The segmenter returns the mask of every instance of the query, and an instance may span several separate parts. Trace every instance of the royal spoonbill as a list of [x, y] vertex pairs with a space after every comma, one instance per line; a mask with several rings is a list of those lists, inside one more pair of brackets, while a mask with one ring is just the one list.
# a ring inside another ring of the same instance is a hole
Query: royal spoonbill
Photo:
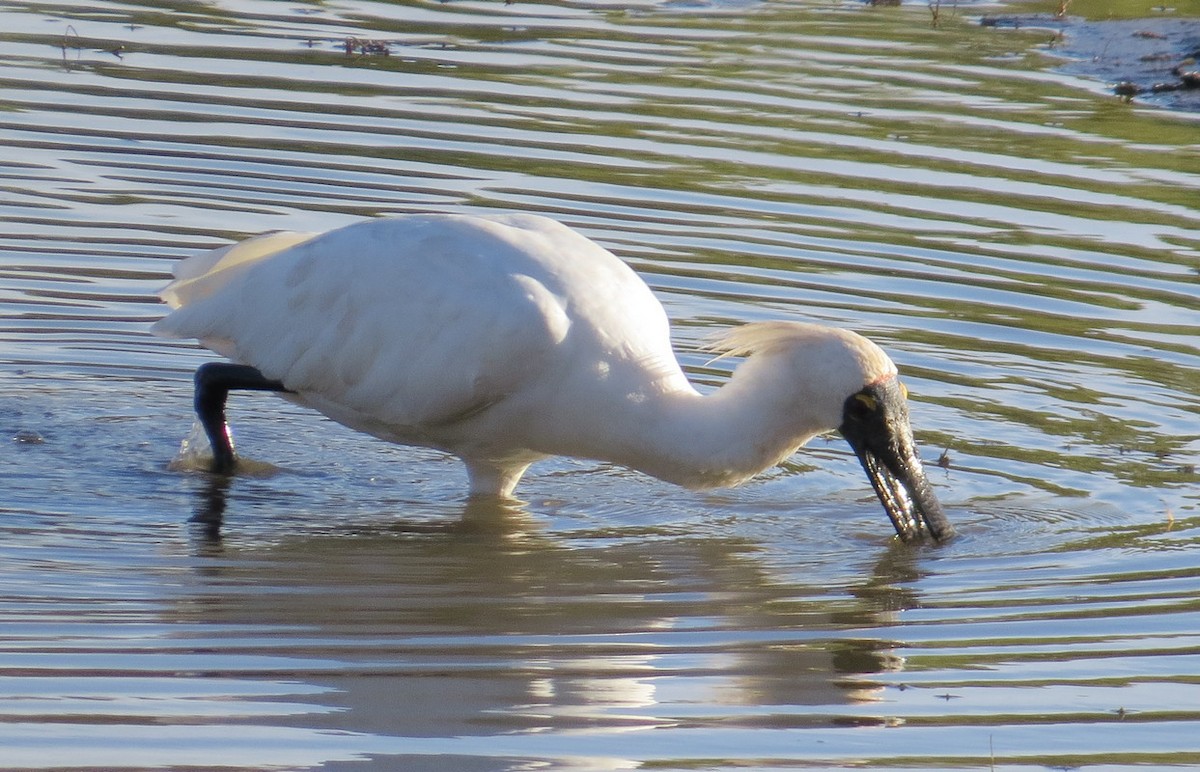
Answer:
[[785, 459], [817, 434], [838, 429], [856, 453], [900, 538], [947, 538], [954, 533], [922, 469], [913, 441], [904, 389], [892, 360], [874, 343], [851, 331], [797, 322], [757, 322], [730, 330], [712, 345], [718, 353], [747, 357], [724, 386], [704, 396], [689, 383], [670, 346], [667, 314], [646, 284], [615, 255], [561, 223], [539, 216], [408, 215], [364, 221], [321, 234], [285, 232], [261, 236], [181, 261], [161, 296], [174, 309], [153, 327], [159, 335], [195, 339], [232, 362], [202, 364], [195, 376], [195, 408], [212, 446], [214, 472], [231, 473], [237, 463], [225, 418], [225, 401], [231, 389], [271, 390], [355, 429], [391, 442], [442, 449], [466, 463], [472, 495], [509, 496], [532, 461], [558, 455], [611, 461], [687, 487], [702, 488], [736, 484]]

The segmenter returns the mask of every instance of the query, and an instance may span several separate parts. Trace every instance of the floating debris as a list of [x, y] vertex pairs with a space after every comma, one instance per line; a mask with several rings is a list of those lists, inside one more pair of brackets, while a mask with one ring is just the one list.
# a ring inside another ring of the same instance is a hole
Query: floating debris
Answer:
[[1030, 14], [1020, 15], [1005, 14], [1001, 15], [985, 15], [980, 20], [980, 26], [1013, 29], [1044, 28], [1044, 29], [1061, 30], [1064, 25], [1064, 17], [1059, 15], [1039, 14]]
[[391, 43], [385, 40], [371, 39], [366, 39], [354, 37], [346, 37], [343, 43], [343, 47], [346, 55], [370, 55], [389, 56]]

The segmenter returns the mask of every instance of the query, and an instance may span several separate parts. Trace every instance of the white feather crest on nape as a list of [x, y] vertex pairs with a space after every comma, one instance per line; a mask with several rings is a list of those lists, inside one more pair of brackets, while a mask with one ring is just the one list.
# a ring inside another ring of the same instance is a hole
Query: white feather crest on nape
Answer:
[[865, 377], [867, 383], [896, 375], [898, 370], [887, 354], [872, 341], [852, 331], [841, 328], [815, 324], [789, 321], [766, 321], [746, 324], [723, 332], [709, 340], [704, 349], [718, 354], [710, 363], [729, 356], [750, 357], [757, 355], [785, 356], [794, 352], [805, 362], [818, 363], [831, 374], [841, 363], [850, 380], [859, 380]]
[[718, 332], [708, 337], [701, 349], [718, 354], [713, 361], [732, 356], [744, 357], [830, 336], [850, 338], [857, 337], [854, 333], [836, 328], [808, 323], [775, 320], [749, 323]]

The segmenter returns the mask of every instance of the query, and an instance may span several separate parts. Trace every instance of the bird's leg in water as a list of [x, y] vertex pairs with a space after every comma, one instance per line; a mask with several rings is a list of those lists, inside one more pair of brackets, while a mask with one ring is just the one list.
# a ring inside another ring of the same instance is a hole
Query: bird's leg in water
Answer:
[[213, 471], [226, 474], [232, 472], [235, 464], [235, 456], [225, 413], [225, 406], [229, 391], [233, 389], [284, 392], [288, 391], [281, 382], [267, 378], [257, 369], [249, 366], [227, 363], [211, 362], [200, 366], [195, 373], [194, 407], [200, 422], [208, 437], [213, 453]]

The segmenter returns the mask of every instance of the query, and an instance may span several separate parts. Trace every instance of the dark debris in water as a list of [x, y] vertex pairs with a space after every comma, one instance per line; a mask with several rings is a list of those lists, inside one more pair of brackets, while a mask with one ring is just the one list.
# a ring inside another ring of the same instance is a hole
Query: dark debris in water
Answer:
[[988, 16], [981, 21], [986, 26], [1017, 28], [1048, 28], [1060, 33], [1052, 52], [1068, 61], [1061, 69], [1067, 73], [1095, 78], [1110, 84], [1114, 94], [1127, 99], [1138, 98], [1171, 109], [1200, 113], [1200, 19], [1181, 18], [1165, 14], [1148, 18], [1095, 21], [1047, 15]]
[[36, 431], [32, 430], [19, 430], [12, 435], [12, 441], [18, 444], [29, 445], [38, 445], [45, 444], [46, 441], [43, 435]]
[[980, 21], [981, 26], [1014, 29], [1022, 29], [1029, 28], [1061, 30], [1067, 22], [1066, 17], [1047, 14], [1032, 14], [1016, 15], [1004, 14], [1002, 15], [984, 15]]
[[372, 56], [370, 55], [389, 56], [391, 43], [385, 40], [367, 39], [352, 37], [346, 37], [342, 45], [345, 53], [349, 55]]

